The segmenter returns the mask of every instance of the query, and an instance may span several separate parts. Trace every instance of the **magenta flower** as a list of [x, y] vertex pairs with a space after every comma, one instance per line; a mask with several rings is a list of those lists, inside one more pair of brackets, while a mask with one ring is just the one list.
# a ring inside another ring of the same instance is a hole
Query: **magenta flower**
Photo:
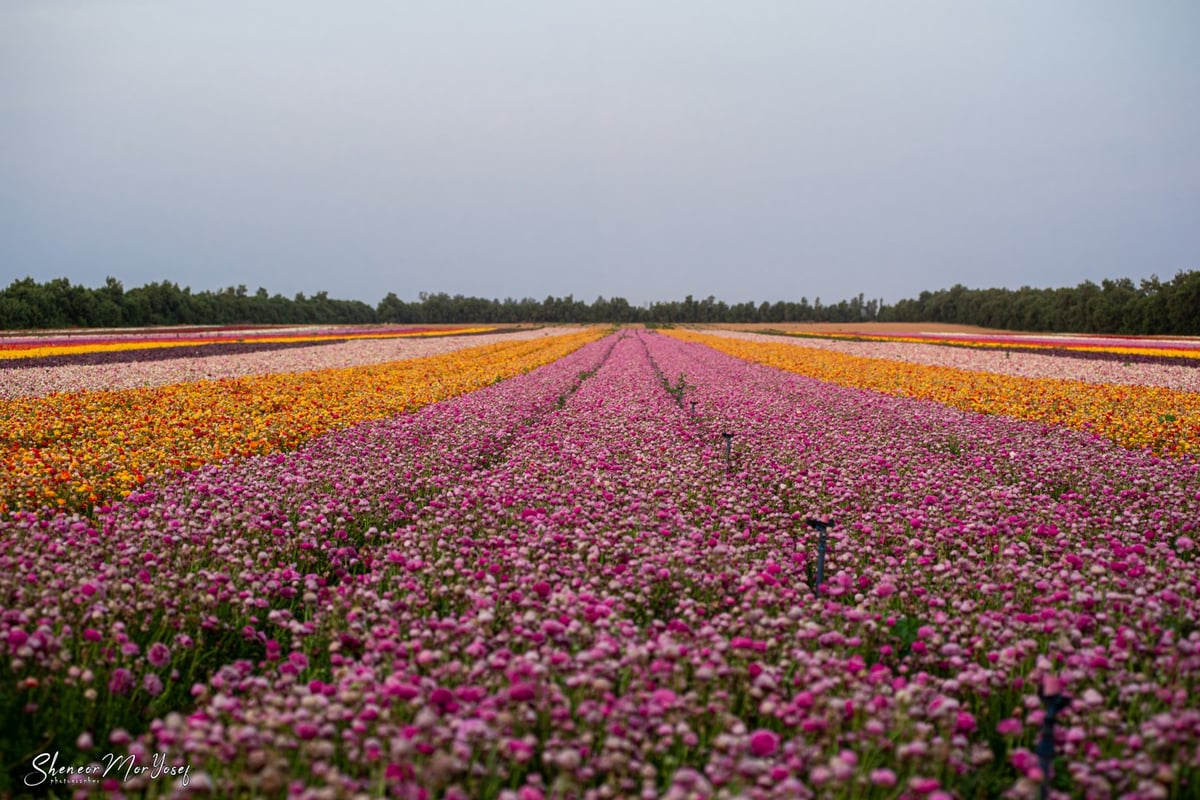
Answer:
[[1019, 734], [1024, 727], [1021, 721], [1011, 716], [1000, 721], [996, 727], [997, 732], [1004, 736]]
[[156, 642], [148, 648], [146, 656], [149, 663], [156, 668], [160, 668], [164, 667], [170, 662], [171, 656], [171, 652], [168, 646], [160, 642]]
[[459, 711], [461, 705], [458, 701], [453, 691], [444, 687], [436, 687], [430, 695], [430, 703], [439, 713], [446, 714], [453, 714]]
[[298, 738], [302, 740], [311, 740], [317, 737], [320, 731], [318, 726], [310, 722], [299, 722], [294, 726], [294, 730]]
[[133, 687], [135, 682], [132, 673], [127, 669], [122, 667], [114, 670], [108, 685], [109, 691], [114, 694], [123, 695], [129, 692]]
[[536, 695], [536, 689], [532, 683], [524, 682], [516, 682], [510, 688], [508, 692], [510, 700], [521, 702], [525, 702], [533, 700]]
[[908, 784], [910, 789], [919, 794], [928, 795], [938, 790], [941, 786], [940, 781], [935, 778], [929, 777], [915, 776], [909, 780]]
[[757, 757], [767, 757], [773, 755], [778, 751], [780, 742], [779, 736], [770, 730], [760, 729], [751, 733], [749, 741], [751, 752]]

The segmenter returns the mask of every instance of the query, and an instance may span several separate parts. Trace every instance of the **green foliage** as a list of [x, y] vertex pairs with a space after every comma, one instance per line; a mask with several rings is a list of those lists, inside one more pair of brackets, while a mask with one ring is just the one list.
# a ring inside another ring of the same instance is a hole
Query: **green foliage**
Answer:
[[312, 323], [335, 324], [374, 323], [377, 319], [376, 311], [363, 302], [331, 299], [324, 291], [309, 298], [301, 294], [290, 300], [261, 288], [251, 295], [244, 286], [230, 287], [216, 292], [206, 291], [195, 293], [170, 281], [157, 282], [126, 291], [119, 281], [110, 276], [103, 287], [93, 289], [73, 285], [63, 277], [40, 285], [31, 278], [15, 281], [6, 289], [0, 291], [0, 329], [36, 329], [82, 327], [86, 328], [161, 325], [304, 324]]
[[922, 292], [918, 298], [901, 300], [893, 306], [882, 308], [879, 321], [955, 323], [1011, 330], [1139, 335], [1200, 335], [1200, 271], [1179, 272], [1171, 281], [1162, 282], [1156, 276], [1135, 285], [1131, 279], [1103, 280], [1100, 285], [1087, 281], [1073, 288], [1039, 289], [969, 289], [961, 285], [935, 292]]

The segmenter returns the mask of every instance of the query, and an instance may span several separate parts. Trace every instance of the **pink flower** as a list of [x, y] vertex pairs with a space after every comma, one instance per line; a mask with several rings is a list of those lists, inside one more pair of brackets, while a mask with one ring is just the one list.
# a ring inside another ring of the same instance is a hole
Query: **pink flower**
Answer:
[[1015, 718], [1009, 717], [999, 722], [996, 727], [998, 733], [1005, 736], [1017, 734], [1023, 729], [1023, 725], [1021, 721]]
[[150, 664], [156, 668], [161, 668], [165, 666], [170, 662], [171, 654], [169, 647], [161, 642], [156, 642], [148, 648], [146, 656]]
[[897, 781], [897, 775], [893, 770], [885, 768], [878, 768], [870, 771], [869, 776], [870, 781], [874, 786], [889, 787], [896, 785]]
[[310, 740], [315, 738], [319, 735], [319, 730], [318, 726], [310, 722], [300, 722], [295, 725], [295, 734], [302, 740]]
[[108, 685], [109, 690], [112, 694], [123, 695], [133, 688], [134, 684], [134, 679], [132, 673], [127, 669], [122, 667], [114, 670]]
[[763, 729], [760, 729], [753, 732], [750, 736], [749, 740], [751, 752], [757, 757], [767, 757], [772, 755], [778, 751], [780, 740], [777, 734], [771, 731]]
[[143, 678], [143, 687], [145, 691], [153, 697], [156, 697], [162, 693], [164, 686], [160, 677], [154, 673], [146, 673]]
[[508, 693], [511, 700], [519, 702], [531, 701], [535, 698], [536, 694], [535, 688], [532, 684], [525, 682], [517, 682], [511, 686]]
[[458, 708], [453, 692], [445, 687], [437, 687], [430, 693], [430, 702], [443, 713], [456, 711]]
[[416, 697], [420, 694], [419, 688], [408, 683], [388, 683], [385, 690], [388, 695], [397, 697], [403, 700], [410, 700]]
[[915, 776], [909, 780], [908, 787], [919, 794], [930, 794], [940, 788], [940, 782], [936, 778]]

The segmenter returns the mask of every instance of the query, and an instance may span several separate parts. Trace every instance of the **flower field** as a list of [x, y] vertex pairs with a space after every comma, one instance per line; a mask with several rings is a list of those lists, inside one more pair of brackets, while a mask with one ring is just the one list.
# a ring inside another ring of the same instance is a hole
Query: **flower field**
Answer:
[[[876, 353], [847, 352], [839, 346], [801, 346], [764, 337], [741, 336], [735, 337], [680, 331], [672, 335], [706, 344], [727, 353], [841, 385], [945, 403], [964, 410], [1003, 415], [1089, 431], [1131, 448], [1148, 449], [1161, 454], [1200, 453], [1200, 393], [1197, 378], [1200, 360], [1188, 357], [1185, 365], [1139, 364], [1137, 381], [1105, 382], [1106, 372], [1093, 363], [1060, 357], [1049, 365], [1035, 354], [1020, 353], [1017, 363], [1034, 364], [1029, 375], [1019, 375], [1010, 367], [1001, 366], [995, 371], [979, 371], [992, 355], [928, 347], [911, 343], [904, 352]], [[1174, 384], [1188, 388], [1167, 388]]]
[[452, 353], [469, 347], [544, 338], [558, 333], [579, 332], [580, 328], [563, 328], [554, 330], [529, 330], [490, 334], [375, 337], [294, 340], [270, 342], [226, 342], [145, 349], [79, 353], [23, 358], [0, 363], [0, 398], [35, 397], [55, 393], [129, 389], [197, 381], [357, 367]]
[[88, 510], [94, 505], [125, 494], [154, 473], [193, 468], [232, 456], [247, 456], [291, 448], [317, 434], [360, 421], [401, 413], [550, 362], [597, 335], [583, 331], [572, 336], [502, 341], [479, 348], [424, 358], [304, 372], [281, 372], [230, 379], [196, 381], [128, 390], [56, 394], [0, 400], [0, 418], [6, 423], [0, 438], [0, 459], [7, 477], [0, 491], [0, 511], [49, 505], [69, 510]]
[[[1153, 386], [1191, 393], [1200, 393], [1200, 342], [1192, 349], [1175, 348], [1169, 351], [1159, 347], [1116, 347], [1102, 349], [1095, 345], [1083, 349], [1047, 345], [1039, 347], [1004, 344], [983, 338], [979, 344], [971, 345], [961, 337], [947, 342], [941, 339], [919, 340], [905, 336], [857, 338], [831, 336], [811, 336], [790, 340], [794, 346], [831, 351], [869, 358], [1008, 375], [1013, 377], [1069, 379], [1084, 383]], [[782, 337], [744, 332], [719, 331], [719, 335], [756, 342], [780, 344]]]
[[[39, 783], [41, 795], [167, 796], [201, 790], [218, 797], [544, 797], [1033, 798], [1048, 778], [1051, 797], [1187, 797], [1200, 793], [1200, 638], [1195, 536], [1200, 525], [1200, 472], [1188, 391], [1121, 386], [1126, 403], [1062, 399], [1070, 382], [893, 362], [900, 374], [829, 351], [692, 334], [622, 330], [485, 346], [415, 361], [309, 373], [2, 400], [7, 444], [0, 525], [1, 794], [25, 792], [38, 753], [59, 752], [59, 764], [85, 765], [111, 751], [172, 764], [184, 777], [110, 773], [89, 783]], [[1052, 776], [1045, 776], [1036, 752], [1045, 714], [1038, 690], [1056, 681], [1073, 701], [1057, 720]], [[1155, 403], [1176, 422], [1174, 438], [1138, 431]], [[114, 479], [103, 454], [121, 438], [130, 479]], [[812, 517], [833, 520], [822, 565]]]
[[149, 331], [46, 335], [15, 335], [0, 338], [0, 362], [37, 358], [88, 355], [145, 350], [168, 350], [172, 348], [245, 343], [271, 344], [276, 343], [311, 343], [352, 339], [382, 339], [474, 334], [495, 330], [489, 327], [428, 328], [339, 328], [328, 326], [303, 326], [298, 328], [252, 329], [236, 326], [223, 328], [173, 329], [163, 332]]

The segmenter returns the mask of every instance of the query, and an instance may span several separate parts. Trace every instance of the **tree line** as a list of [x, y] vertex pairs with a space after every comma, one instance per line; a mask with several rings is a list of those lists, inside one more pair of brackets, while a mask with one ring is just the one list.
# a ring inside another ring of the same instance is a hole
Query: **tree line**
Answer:
[[289, 299], [261, 288], [252, 294], [243, 286], [196, 292], [166, 280], [127, 290], [112, 277], [96, 289], [71, 284], [65, 277], [38, 284], [31, 278], [15, 281], [0, 293], [0, 329], [36, 329], [82, 327], [136, 327], [156, 325], [431, 323], [640, 323], [651, 324], [828, 322], [845, 323], [868, 321], [939, 322], [1029, 331], [1159, 335], [1200, 335], [1200, 271], [1188, 271], [1164, 283], [1154, 276], [1135, 285], [1131, 279], [1085, 282], [1073, 288], [972, 289], [959, 285], [888, 305], [880, 299], [866, 299], [863, 294], [826, 305], [821, 299], [729, 304], [712, 296], [634, 306], [622, 297], [599, 297], [590, 304], [570, 296], [503, 300], [421, 292], [417, 301], [404, 301], [391, 291], [374, 308], [364, 302], [329, 298], [324, 290], [308, 298], [302, 292]]
[[120, 281], [109, 276], [104, 286], [94, 289], [72, 284], [64, 277], [39, 284], [30, 278], [16, 281], [0, 293], [0, 329], [37, 329], [83, 327], [136, 327], [160, 325], [303, 324], [309, 323], [340, 324], [371, 323], [377, 321], [376, 310], [364, 302], [332, 299], [323, 291], [309, 297], [300, 293], [289, 299], [261, 288], [251, 295], [244, 285], [213, 291], [193, 292], [170, 281], [156, 282], [126, 291]]

